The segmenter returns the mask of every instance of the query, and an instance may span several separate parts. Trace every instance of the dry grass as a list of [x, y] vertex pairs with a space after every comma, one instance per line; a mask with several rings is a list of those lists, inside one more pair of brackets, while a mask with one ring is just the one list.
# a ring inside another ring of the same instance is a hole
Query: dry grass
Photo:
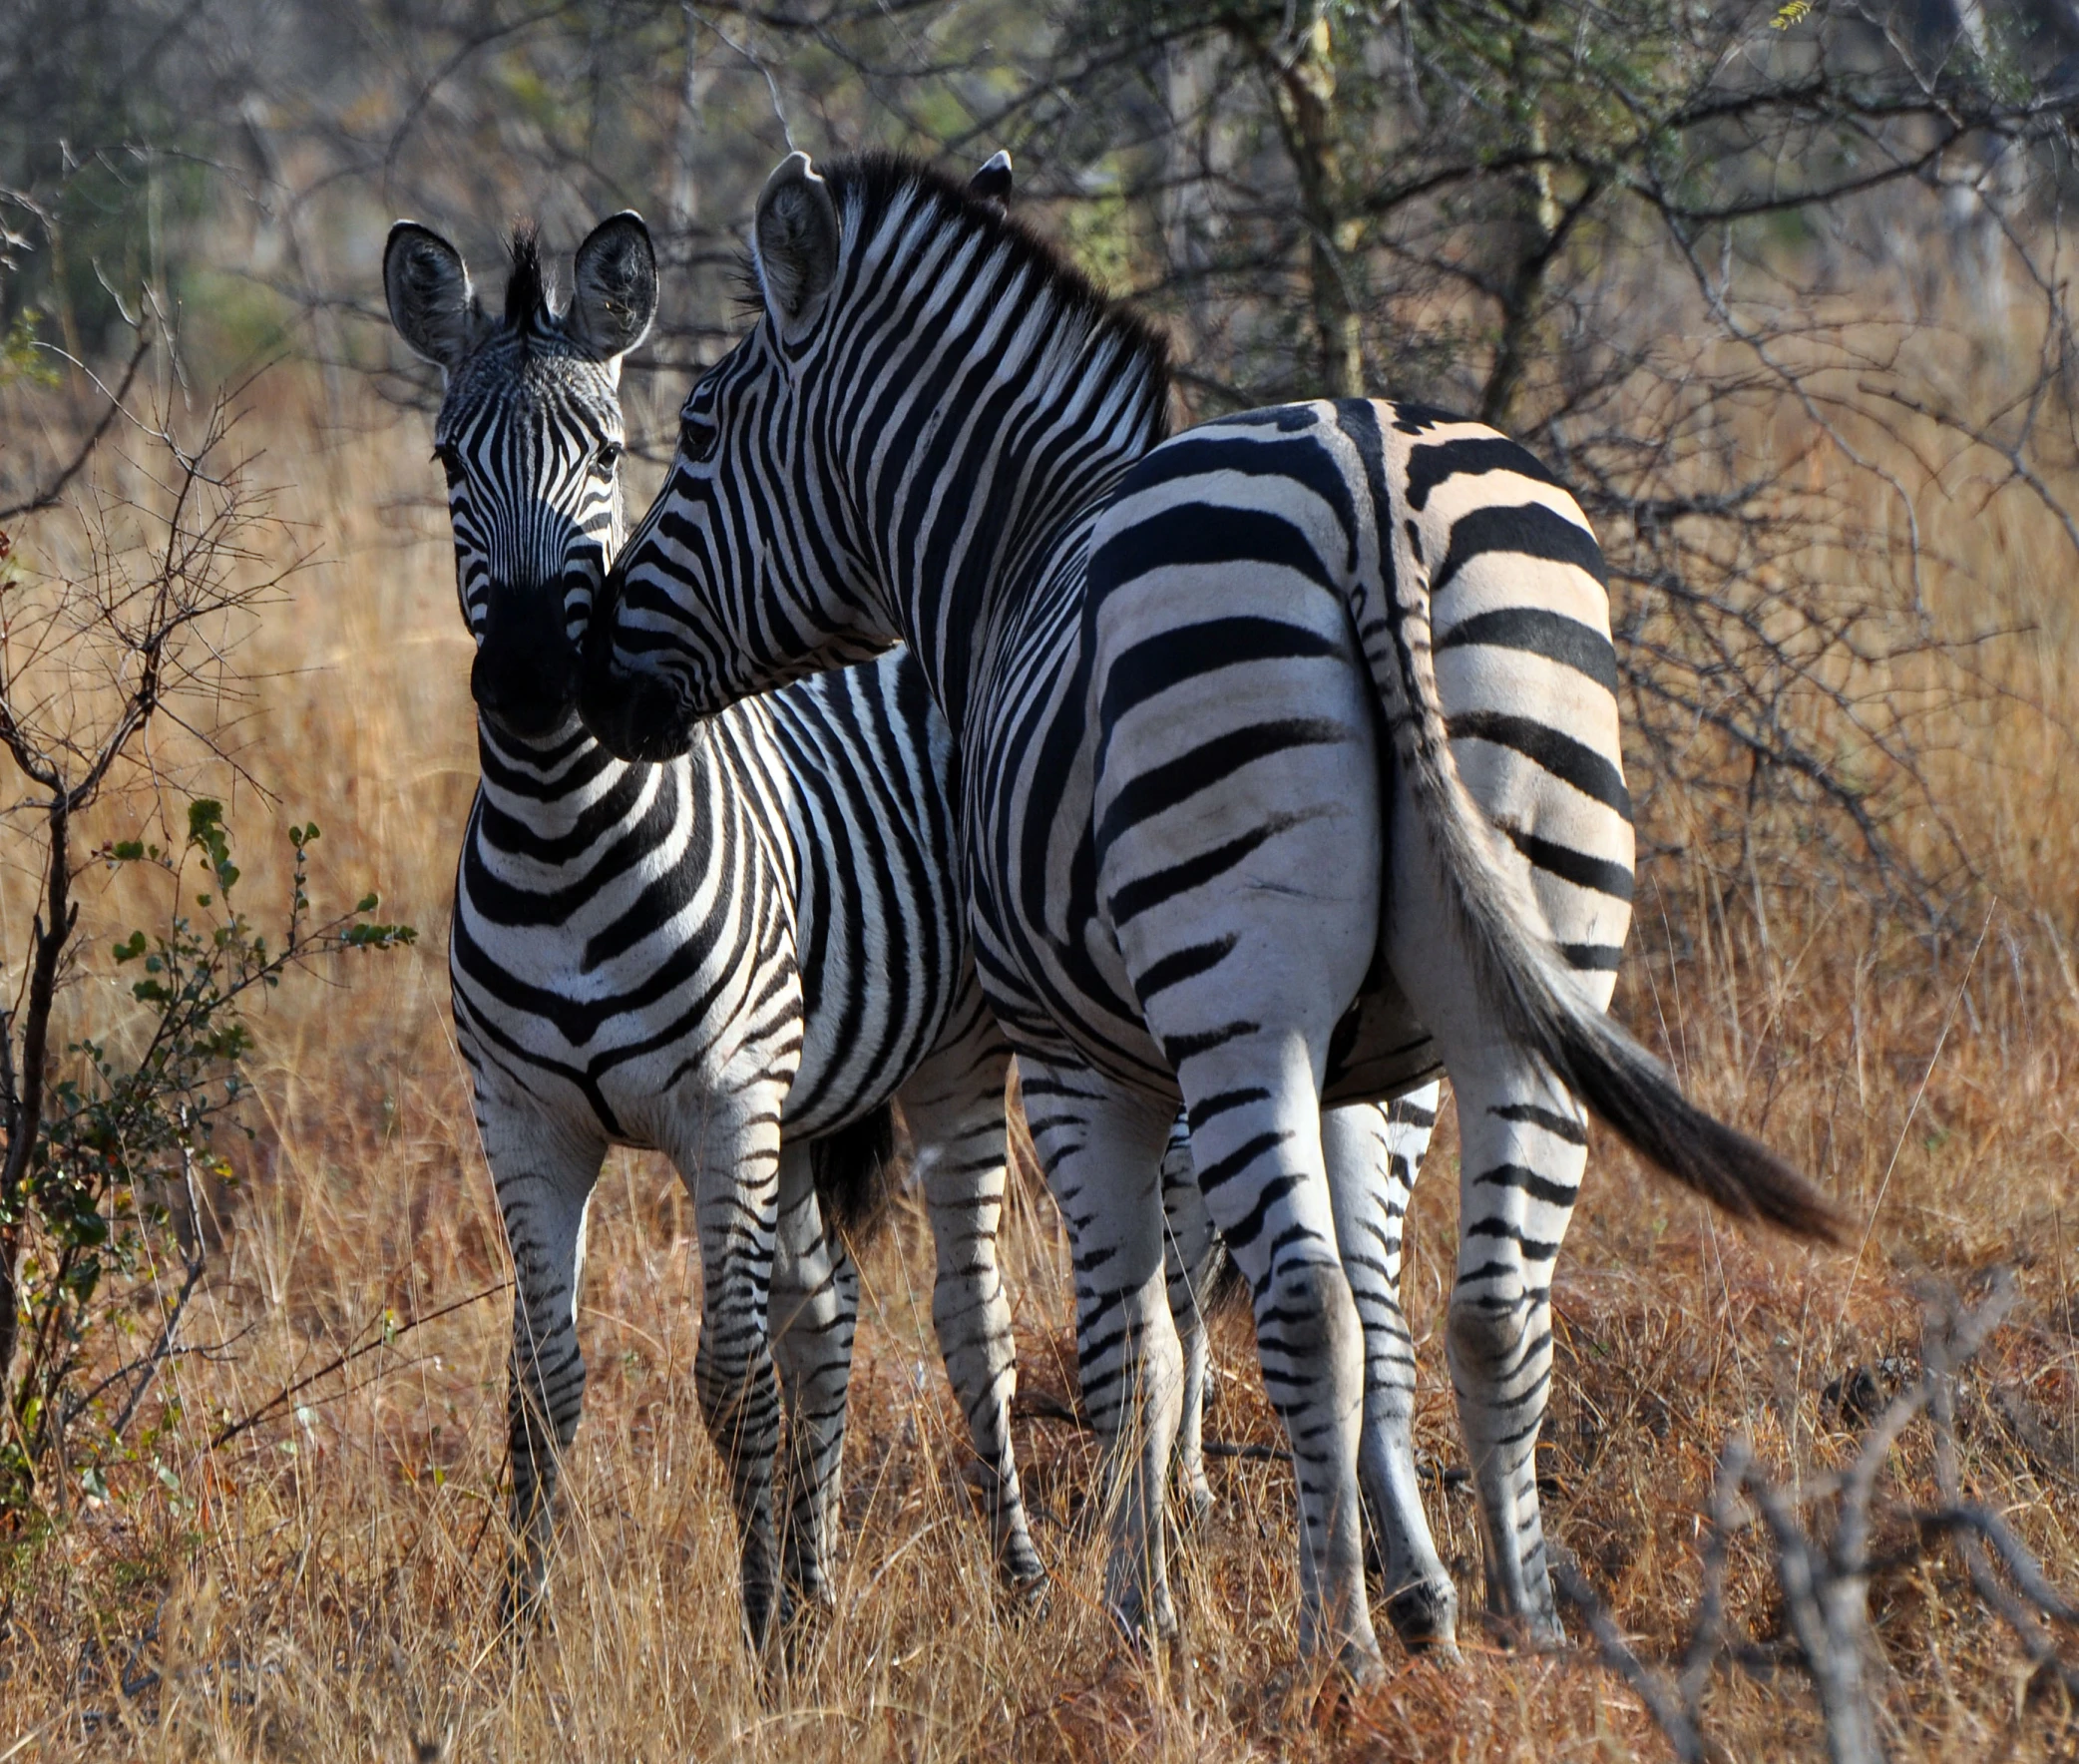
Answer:
[[[258, 850], [278, 821], [316, 816], [333, 899], [376, 879], [421, 946], [285, 989], [261, 1025], [257, 1122], [190, 1341], [225, 1349], [175, 1365], [137, 1463], [0, 1547], [0, 1757], [414, 1758], [1234, 1757], [1656, 1758], [1665, 1750], [1632, 1697], [1583, 1657], [1516, 1658], [1473, 1647], [1461, 1672], [1394, 1657], [1390, 1683], [1351, 1703], [1296, 1675], [1290, 1476], [1258, 1459], [1215, 1461], [1219, 1512], [1183, 1549], [1184, 1648], [1152, 1662], [1120, 1652], [1100, 1611], [1088, 1439], [1054, 1420], [1025, 1420], [1019, 1441], [1055, 1586], [1040, 1613], [1012, 1612], [997, 1597], [928, 1321], [929, 1240], [911, 1213], [870, 1251], [846, 1497], [840, 1614], [762, 1683], [739, 1646], [728, 1507], [689, 1392], [695, 1274], [674, 1179], [655, 1161], [616, 1155], [596, 1212], [583, 1330], [593, 1380], [568, 1492], [552, 1631], [521, 1656], [494, 1633], [507, 1326], [499, 1229], [445, 1016], [444, 905], [476, 762], [443, 517], [416, 416], [312, 447], [307, 415], [286, 391], [254, 417], [291, 514], [327, 554], [244, 652], [263, 680], [239, 738], [278, 806], [219, 776], [261, 901], [282, 875]], [[1719, 1446], [1742, 1428], [1787, 1479], [1841, 1462], [1855, 1428], [1826, 1387], [1860, 1364], [1884, 1381], [1914, 1366], [1918, 1277], [2018, 1262], [2026, 1298], [1967, 1388], [1966, 1478], [2069, 1585], [2079, 1582], [2079, 1205], [2066, 1206], [2079, 1138], [2079, 995], [2068, 947], [2079, 846], [2067, 776], [2079, 680], [2056, 643], [2017, 640], [2002, 654], [2007, 706], [1964, 727], [1937, 765], [1944, 804], [1977, 841], [2000, 892], [1969, 975], [1874, 934], [1820, 894], [1761, 913], [1695, 871], [1646, 889], [1621, 1009], [1660, 1038], [1704, 1096], [1806, 1160], [1871, 1228], [1862, 1255], [1815, 1255], [1731, 1231], [1603, 1143], [1560, 1270], [1561, 1369], [1547, 1434], [1549, 1522], [1650, 1652], [1678, 1646], [1699, 1591], [1698, 1516]], [[1908, 1759], [2070, 1755], [2071, 1712], [2027, 1694], [2014, 1650], [1940, 1555], [1873, 1586], [1892, 1744]], [[1454, 1147], [1447, 1131], [1416, 1206], [1407, 1289], [1424, 1371], [1419, 1448], [1440, 1474], [1462, 1462], [1438, 1331], [1455, 1238]], [[1027, 1185], [1009, 1239], [1027, 1392], [1064, 1400], [1073, 1374], [1062, 1250], [1047, 1204]], [[1718, 1678], [1709, 1728], [1741, 1760], [1816, 1753], [1822, 1737], [1794, 1670]], [[1939, 536], [2032, 616], [2070, 562], [2019, 515]], [[1232, 1443], [1274, 1439], [1243, 1324], [1222, 1324], [1210, 1433]], [[1477, 1545], [1469, 1492], [1439, 1474], [1430, 1510], [1468, 1613], [1478, 1606]], [[409, 1327], [215, 1453], [211, 1434], [350, 1349], [380, 1342], [386, 1315]], [[1765, 1561], [1736, 1549], [1730, 1588], [1736, 1619], [1763, 1643], [1779, 1628]], [[1912, 1434], [1887, 1490], [1927, 1495], [1927, 1438]], [[24, 897], [0, 887], [0, 941], [20, 947]], [[135, 904], [102, 898], [96, 938], [128, 925]]]

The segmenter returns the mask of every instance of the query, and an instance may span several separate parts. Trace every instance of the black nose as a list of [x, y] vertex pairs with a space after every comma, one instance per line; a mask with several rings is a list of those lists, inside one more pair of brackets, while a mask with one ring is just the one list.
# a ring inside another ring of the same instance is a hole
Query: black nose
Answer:
[[578, 658], [565, 630], [562, 592], [545, 588], [529, 591], [502, 591], [493, 595], [471, 674], [472, 695], [480, 709], [517, 735], [532, 736], [549, 733], [567, 721], [577, 704]]
[[616, 756], [627, 761], [659, 762], [687, 752], [692, 742], [696, 722], [669, 681], [655, 674], [632, 672], [615, 666], [610, 656], [589, 657], [580, 692], [579, 709], [589, 731]]
[[693, 740], [697, 720], [684, 703], [677, 689], [661, 674], [624, 668], [615, 654], [614, 642], [625, 579], [624, 560], [610, 570], [597, 593], [584, 639], [578, 709], [590, 733], [619, 759], [656, 764], [687, 752]]

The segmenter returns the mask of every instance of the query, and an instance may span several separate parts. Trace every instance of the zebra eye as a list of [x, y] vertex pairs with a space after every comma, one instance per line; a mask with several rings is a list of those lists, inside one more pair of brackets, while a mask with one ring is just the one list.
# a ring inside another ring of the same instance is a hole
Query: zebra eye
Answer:
[[687, 413], [681, 419], [679, 450], [683, 459], [690, 463], [697, 463], [705, 460], [712, 454], [718, 438], [718, 426], [706, 416]]
[[452, 446], [440, 444], [434, 448], [432, 458], [441, 465], [449, 485], [452, 489], [459, 481], [463, 475], [460, 455]]
[[597, 469], [604, 474], [612, 475], [623, 455], [624, 449], [620, 443], [609, 441], [601, 445], [596, 456]]

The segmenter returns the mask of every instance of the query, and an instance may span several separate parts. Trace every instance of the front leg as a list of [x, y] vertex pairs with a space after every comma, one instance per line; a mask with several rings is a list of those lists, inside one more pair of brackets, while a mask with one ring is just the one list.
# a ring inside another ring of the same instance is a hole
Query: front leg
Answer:
[[512, 1531], [503, 1603], [507, 1621], [527, 1623], [538, 1617], [553, 1542], [554, 1506], [563, 1455], [574, 1439], [583, 1406], [585, 1368], [576, 1328], [576, 1309], [583, 1262], [587, 1213], [606, 1150], [604, 1136], [546, 1114], [537, 1105], [478, 1095], [477, 1115], [516, 1274], [507, 1420], [512, 1477], [509, 1511]]
[[694, 1368], [696, 1394], [708, 1431], [727, 1474], [739, 1531], [742, 1602], [746, 1633], [753, 1651], [763, 1651], [773, 1632], [780, 1594], [773, 1503], [773, 1469], [780, 1436], [780, 1407], [769, 1330], [779, 1186], [781, 1097], [776, 1085], [757, 1084], [735, 1093], [707, 1096], [708, 1106], [671, 1149], [693, 1198], [702, 1269], [702, 1315]]
[[997, 1239], [1006, 1191], [1009, 1052], [977, 989], [969, 989], [967, 1019], [944, 1037], [899, 1095], [913, 1140], [935, 1246], [934, 1324], [950, 1381], [965, 1413], [980, 1469], [999, 1573], [1012, 1590], [1030, 1595], [1044, 1585], [1044, 1571], [1032, 1539], [1009, 1429], [1017, 1372], [1011, 1313], [997, 1256]]
[[1116, 1089], [1086, 1069], [1046, 1066], [1021, 1059], [1025, 1104], [1036, 1147], [1068, 1227], [1076, 1282], [1079, 1373], [1084, 1410], [1104, 1449], [1106, 1505], [1114, 1518], [1105, 1589], [1107, 1606], [1130, 1635], [1171, 1636], [1177, 1627], [1167, 1583], [1163, 1518], [1167, 1474], [1180, 1423], [1183, 1375], [1182, 1353], [1166, 1295], [1160, 1171], [1173, 1111]]

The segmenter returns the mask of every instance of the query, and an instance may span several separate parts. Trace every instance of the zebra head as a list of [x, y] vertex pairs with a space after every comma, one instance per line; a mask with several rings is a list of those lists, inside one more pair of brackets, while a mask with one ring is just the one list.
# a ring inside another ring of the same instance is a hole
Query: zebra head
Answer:
[[537, 740], [569, 724], [577, 698], [578, 645], [607, 565], [622, 539], [618, 468], [625, 441], [619, 387], [622, 359], [647, 332], [657, 304], [657, 270], [649, 233], [640, 217], [628, 211], [601, 222], [578, 248], [571, 300], [560, 304], [544, 275], [534, 230], [515, 231], [503, 319], [487, 315], [460, 252], [440, 234], [406, 220], [391, 228], [384, 259], [386, 295], [394, 325], [411, 349], [443, 370], [445, 390], [435, 429], [435, 457], [446, 472], [462, 612], [478, 648], [470, 687], [481, 712], [508, 735]]
[[[679, 442], [665, 485], [609, 577], [587, 636], [581, 706], [589, 728], [623, 757], [657, 760], [685, 750], [697, 721], [737, 699], [910, 639], [881, 590], [887, 562], [873, 555], [851, 486], [930, 469], [928, 461], [877, 457], [874, 427], [828, 389], [864, 386], [868, 405], [907, 403], [919, 394], [916, 378], [873, 358], [877, 340], [855, 324], [822, 322], [843, 298], [873, 308], [876, 278], [890, 273], [862, 237], [862, 178], [886, 174], [871, 160], [826, 179], [798, 152], [774, 171], [759, 199], [751, 234], [758, 323], [694, 385], [682, 409]], [[975, 217], [988, 236], [1025, 236], [1004, 215], [1013, 182], [1010, 155], [994, 154], [965, 186], [935, 175], [912, 195], [920, 225], [941, 207]], [[982, 265], [944, 260], [943, 250], [925, 267], [953, 279]], [[1019, 274], [1025, 258], [1015, 254], [995, 272]]]

